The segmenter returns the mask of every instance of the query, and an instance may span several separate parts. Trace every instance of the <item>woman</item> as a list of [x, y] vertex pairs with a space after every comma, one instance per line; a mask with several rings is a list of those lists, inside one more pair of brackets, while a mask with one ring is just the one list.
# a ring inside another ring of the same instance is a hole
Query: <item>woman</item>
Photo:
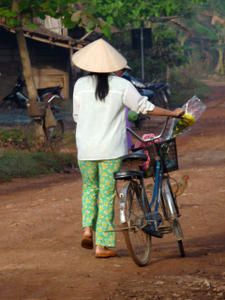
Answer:
[[83, 235], [81, 243], [82, 247], [89, 249], [93, 249], [93, 232], [95, 232], [95, 242], [96, 246], [95, 255], [98, 258], [116, 256], [116, 252], [111, 249], [115, 247], [114, 216], [115, 182], [113, 176], [114, 172], [118, 171], [120, 167], [121, 157], [127, 153], [126, 126], [125, 108], [127, 107], [136, 112], [144, 114], [178, 117], [183, 114], [183, 109], [176, 109], [173, 111], [162, 109], [149, 102], [146, 97], [141, 96], [129, 81], [111, 74], [122, 69], [127, 65], [126, 59], [115, 49], [103, 39], [99, 39], [80, 50], [74, 54], [72, 59], [74, 64], [81, 69], [90, 72], [90, 75], [80, 78], [76, 83], [74, 87], [73, 104], [73, 116], [74, 120], [77, 124], [76, 133], [76, 140], [77, 146], [79, 167], [82, 175], [83, 184], [82, 203], [82, 219]]

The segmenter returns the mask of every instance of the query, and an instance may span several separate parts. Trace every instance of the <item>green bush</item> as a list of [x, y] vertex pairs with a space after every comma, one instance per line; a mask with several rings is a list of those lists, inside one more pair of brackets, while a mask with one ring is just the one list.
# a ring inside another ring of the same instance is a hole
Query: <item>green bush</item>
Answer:
[[18, 144], [23, 142], [25, 138], [24, 131], [20, 128], [7, 128], [9, 129], [3, 128], [5, 129], [0, 129], [0, 142], [3, 143], [11, 143]]
[[9, 150], [11, 151], [2, 151], [0, 154], [0, 181], [4, 181], [9, 180], [16, 177], [31, 177], [43, 174], [48, 174], [58, 172], [64, 172], [65, 168], [69, 168], [76, 165], [75, 154], [65, 153], [37, 152], [31, 153], [32, 152]]
[[210, 88], [207, 86], [198, 78], [187, 68], [181, 68], [174, 70], [170, 75], [170, 84], [172, 93], [171, 100], [172, 107], [175, 107], [183, 105], [188, 99], [195, 95], [197, 96], [204, 101], [205, 98], [207, 98], [210, 92]]

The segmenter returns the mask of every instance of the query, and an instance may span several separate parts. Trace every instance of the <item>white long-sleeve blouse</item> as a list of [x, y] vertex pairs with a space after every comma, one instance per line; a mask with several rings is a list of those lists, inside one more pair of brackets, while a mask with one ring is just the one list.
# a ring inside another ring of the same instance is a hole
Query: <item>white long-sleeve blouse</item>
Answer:
[[147, 97], [141, 96], [134, 86], [127, 80], [117, 76], [109, 76], [109, 92], [104, 101], [96, 100], [95, 94], [96, 84], [96, 77], [90, 75], [81, 78], [75, 83], [73, 97], [73, 120], [77, 123], [76, 132], [76, 140], [78, 156], [78, 160], [102, 160], [119, 158], [127, 153], [127, 138], [126, 129], [125, 108], [127, 107], [138, 113], [146, 114], [148, 111], [152, 111], [155, 106], [147, 100]]

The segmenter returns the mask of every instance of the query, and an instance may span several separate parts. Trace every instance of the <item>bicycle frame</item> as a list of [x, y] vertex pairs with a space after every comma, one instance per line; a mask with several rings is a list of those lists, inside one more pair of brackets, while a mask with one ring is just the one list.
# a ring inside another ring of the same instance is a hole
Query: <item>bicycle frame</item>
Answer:
[[[151, 230], [156, 231], [158, 230], [158, 223], [161, 223], [161, 218], [159, 214], [159, 208], [161, 201], [162, 188], [163, 174], [163, 167], [159, 156], [157, 155], [155, 159], [155, 167], [154, 182], [154, 186], [152, 196], [149, 200], [146, 192], [144, 193], [147, 195], [143, 196], [146, 197], [149, 208], [147, 214], [146, 212], [146, 217], [147, 223], [154, 226]], [[145, 184], [142, 184], [142, 187], [145, 187]], [[144, 199], [142, 199], [142, 202], [144, 202]]]

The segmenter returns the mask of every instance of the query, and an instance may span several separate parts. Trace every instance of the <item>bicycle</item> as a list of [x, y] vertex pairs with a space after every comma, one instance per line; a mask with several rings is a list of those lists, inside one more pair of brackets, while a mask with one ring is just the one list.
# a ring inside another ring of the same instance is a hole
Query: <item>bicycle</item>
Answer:
[[[132, 153], [127, 155], [122, 158], [122, 166], [129, 162], [132, 164], [136, 163], [137, 167], [128, 168], [126, 171], [121, 170], [113, 175], [117, 182], [122, 180], [126, 182], [119, 193], [120, 221], [120, 226], [119, 231], [123, 232], [128, 250], [134, 262], [140, 266], [145, 266], [150, 262], [151, 254], [151, 240], [152, 236], [162, 238], [164, 234], [170, 233], [174, 233], [177, 241], [181, 258], [185, 256], [183, 241], [183, 232], [179, 220], [180, 214], [175, 195], [172, 192], [169, 173], [178, 169], [178, 162], [177, 157], [176, 142], [175, 138], [164, 141], [160, 140], [164, 135], [168, 122], [169, 118], [167, 118], [164, 127], [159, 135], [145, 140], [130, 128], [126, 128], [135, 138], [141, 142], [144, 146], [134, 149]], [[151, 162], [147, 171], [144, 171], [140, 163], [146, 162], [148, 158], [145, 152], [149, 154]]]

